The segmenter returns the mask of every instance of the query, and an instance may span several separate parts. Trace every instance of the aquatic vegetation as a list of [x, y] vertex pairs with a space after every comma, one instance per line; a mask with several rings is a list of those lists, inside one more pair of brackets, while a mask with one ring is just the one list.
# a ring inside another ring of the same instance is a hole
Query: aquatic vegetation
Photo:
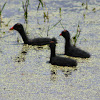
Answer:
[[[89, 9], [88, 4], [88, 0], [86, 0], [86, 3], [82, 3], [82, 5], [84, 8], [85, 12], [83, 14], [84, 20], [86, 18], [87, 10]], [[96, 8], [95, 7], [90, 10], [93, 11], [95, 13], [96, 12]]]
[[44, 4], [42, 0], [38, 0], [39, 2], [37, 10], [38, 11], [40, 7], [40, 3], [42, 5], [42, 9], [44, 7], [45, 3]]
[[7, 26], [8, 26], [11, 21], [11, 18], [7, 23], [7, 24], [4, 25]]
[[[86, 8], [83, 9], [88, 10], [88, 0], [86, 0], [86, 3], [82, 3], [82, 6]], [[85, 13], [83, 13], [84, 20], [86, 17], [86, 10]]]
[[83, 8], [85, 5], [85, 9], [88, 10], [88, 0], [86, 0], [86, 4], [84, 3], [82, 3]]
[[48, 11], [47, 12], [43, 12], [43, 15], [44, 21], [45, 23], [47, 19], [47, 22], [49, 22], [49, 18]]
[[49, 15], [48, 10], [46, 6], [45, 2], [42, 1], [44, 0], [38, 0], [39, 2], [37, 9], [37, 13], [40, 7], [41, 4], [43, 9], [43, 14], [44, 22], [46, 22], [46, 19], [48, 23], [49, 21]]
[[2, 9], [0, 6], [0, 19], [1, 17], [2, 11], [3, 11], [5, 6], [7, 2], [5, 2], [2, 7]]
[[[42, 1], [44, 0], [38, 0], [39, 2], [37, 9], [37, 13], [40, 7], [40, 4], [42, 6], [43, 10], [43, 16], [45, 24], [47, 24], [47, 37], [49, 35], [49, 31], [55, 27], [60, 23], [63, 29], [64, 29], [64, 28], [61, 22], [62, 18], [61, 20], [62, 13], [61, 12], [61, 8], [59, 8], [59, 12], [60, 20], [57, 21], [59, 22], [57, 22], [52, 26], [50, 27], [49, 19], [50, 21], [49, 16], [48, 8], [46, 6], [45, 2]], [[44, 27], [43, 30], [45, 29]]]
[[1, 25], [2, 19], [1, 14], [2, 16], [2, 11], [3, 11], [7, 2], [5, 2], [2, 7], [0, 5], [0, 27]]
[[50, 28], [49, 27], [48, 25], [47, 35], [48, 37], [48, 32], [55, 27], [62, 21], [60, 20]]
[[96, 8], [93, 8], [92, 11], [95, 12], [96, 12]]
[[[43, 9], [43, 14], [44, 22], [50, 23], [49, 22], [49, 15], [48, 10], [45, 3], [44, 4], [43, 0], [39, 0], [39, 2], [37, 10], [38, 11], [40, 7], [41, 4]], [[55, 25], [59, 25], [57, 24], [61, 22], [61, 20], [58, 21], [58, 22], [51, 27], [50, 28], [50, 24], [46, 27], [48, 27], [47, 30], [47, 37], [49, 32], [49, 31], [55, 27], [57, 26]], [[61, 17], [61, 8], [59, 8], [59, 11]]]
[[85, 9], [89, 10], [88, 9], [88, 0], [86, 0], [86, 5]]
[[59, 14], [61, 19], [61, 14], [62, 16], [61, 12], [61, 8], [59, 8]]
[[22, 0], [22, 5], [24, 12], [24, 16], [26, 24], [27, 22], [28, 12], [29, 0], [26, 0], [25, 4]]
[[77, 32], [76, 32], [75, 36], [72, 37], [74, 47], [75, 45], [76, 47], [76, 43], [80, 35], [80, 31], [81, 32], [79, 24], [78, 24], [77, 28]]

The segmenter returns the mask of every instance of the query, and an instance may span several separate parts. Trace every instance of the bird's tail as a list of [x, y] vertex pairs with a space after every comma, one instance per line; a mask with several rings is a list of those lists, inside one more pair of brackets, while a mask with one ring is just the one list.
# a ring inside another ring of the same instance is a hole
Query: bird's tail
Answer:
[[52, 40], [53, 41], [56, 43], [57, 43], [57, 39], [53, 37]]

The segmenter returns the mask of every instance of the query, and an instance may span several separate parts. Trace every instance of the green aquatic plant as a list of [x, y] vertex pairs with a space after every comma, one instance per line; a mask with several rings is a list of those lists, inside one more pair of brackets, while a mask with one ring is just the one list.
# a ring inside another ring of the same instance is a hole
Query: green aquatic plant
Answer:
[[1, 14], [2, 16], [2, 11], [3, 11], [5, 6], [7, 2], [5, 2], [2, 7], [0, 5], [0, 27], [1, 25], [2, 19]]
[[8, 26], [11, 21], [11, 18], [7, 23], [7, 24], [4, 25], [7, 26]]
[[[44, 4], [43, 0], [38, 0], [39, 2], [38, 6], [37, 11], [39, 10], [40, 6], [41, 5], [43, 9], [43, 14], [44, 22], [47, 22], [48, 26], [47, 27], [47, 37], [49, 32], [49, 31], [55, 27], [60, 23], [63, 28], [64, 30], [64, 28], [61, 22], [62, 19], [59, 20], [57, 23], [50, 27], [49, 20], [49, 15], [48, 10], [45, 3]], [[61, 8], [59, 8], [59, 11], [60, 19], [61, 17]]]
[[86, 4], [84, 3], [82, 3], [83, 8], [85, 5], [85, 9], [88, 10], [88, 0], [86, 0]]
[[83, 14], [84, 20], [86, 18], [86, 14], [88, 9], [88, 0], [86, 0], [86, 3], [82, 3], [82, 6], [86, 8], [84, 8], [85, 10], [85, 12]]
[[60, 20], [50, 28], [49, 27], [48, 25], [47, 35], [48, 37], [48, 32], [55, 27], [62, 21]]
[[86, 3], [82, 3], [82, 6], [86, 5], [84, 4]]
[[45, 3], [44, 4], [42, 0], [38, 0], [39, 2], [37, 10], [38, 11], [40, 7], [40, 3], [42, 5], [42, 9], [44, 7]]
[[[59, 9], [59, 14], [61, 19], [63, 18], [61, 18], [62, 16], [61, 10], [62, 11], [60, 7]], [[60, 22], [61, 27], [62, 25], [63, 30], [65, 30], [64, 26], [63, 26], [61, 21]]]
[[96, 12], [96, 8], [93, 8], [92, 11], [95, 12]]
[[79, 24], [78, 24], [77, 28], [77, 32], [76, 32], [75, 36], [72, 37], [73, 41], [73, 45], [76, 46], [76, 43], [80, 35], [80, 31], [81, 32]]
[[59, 13], [61, 19], [61, 8], [59, 8]]
[[88, 0], [86, 0], [86, 5], [85, 9], [88, 10]]
[[49, 18], [48, 11], [46, 12], [48, 13], [44, 12], [43, 13], [44, 22], [46, 22], [46, 19], [48, 23], [49, 22]]
[[83, 13], [84, 20], [86, 17], [86, 13]]
[[60, 20], [60, 24], [64, 30], [65, 30], [64, 26], [62, 24]]
[[[43, 0], [38, 0], [39, 1], [38, 7], [37, 7], [37, 13], [40, 7], [40, 4], [42, 6], [42, 9], [43, 9], [43, 18], [45, 23], [47, 22], [47, 25], [49, 23], [49, 13], [48, 13], [48, 10], [47, 8], [45, 2], [43, 2]], [[48, 29], [47, 29], [47, 36], [48, 36], [48, 32], [49, 32], [49, 25], [47, 26]], [[45, 31], [43, 30], [43, 31]], [[44, 28], [43, 28], [44, 29]]]
[[44, 22], [46, 22], [46, 19], [48, 23], [49, 21], [49, 17], [48, 10], [44, 2], [42, 1], [44, 0], [38, 0], [39, 2], [37, 9], [38, 12], [39, 9], [41, 4], [43, 9], [43, 14]]
[[2, 9], [0, 6], [0, 16], [1, 18], [2, 11], [3, 11], [5, 6], [7, 2], [5, 2], [2, 7]]
[[26, 0], [25, 4], [22, 0], [22, 6], [24, 11], [24, 15], [25, 21], [27, 24], [28, 12], [29, 0]]

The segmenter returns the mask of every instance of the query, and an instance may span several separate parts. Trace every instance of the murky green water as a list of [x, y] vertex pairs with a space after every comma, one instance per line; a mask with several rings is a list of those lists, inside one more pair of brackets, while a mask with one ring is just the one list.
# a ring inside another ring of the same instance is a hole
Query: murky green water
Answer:
[[[85, 4], [85, 1], [79, 0], [44, 0], [49, 12], [49, 23], [44, 23], [43, 14], [43, 10], [41, 6], [37, 13], [38, 0], [30, 0], [30, 3], [28, 13], [28, 17], [27, 32], [30, 33], [29, 36], [31, 38], [43, 36], [47, 36], [47, 32], [48, 26], [52, 27], [54, 25], [62, 18], [62, 23], [65, 29], [69, 30], [72, 36], [74, 36], [76, 32], [78, 23], [79, 23], [81, 30], [81, 34], [77, 42], [77, 46], [91, 53], [91, 58], [87, 59], [72, 58], [77, 60], [78, 64], [77, 68], [73, 68], [54, 66], [48, 63], [49, 59], [50, 53], [48, 46], [44, 46], [41, 48], [34, 46], [23, 45], [23, 41], [16, 31], [9, 32], [9, 28], [13, 26], [15, 23], [20, 22], [26, 27], [23, 14], [22, 2], [17, 0], [8, 0], [4, 10], [2, 14], [2, 21], [4, 22], [0, 28], [0, 100], [100, 100], [100, 68], [99, 63], [100, 65], [100, 0], [89, 0], [88, 6], [88, 10], [85, 9], [85, 6], [82, 6], [83, 1]], [[57, 26], [52, 29], [48, 32], [49, 37], [56, 37], [58, 41], [57, 48], [56, 47], [57, 54], [63, 54], [64, 50], [64, 39], [58, 36], [63, 29], [59, 23]], [[0, 0], [0, 5], [4, 4], [5, 0], [4, 1]], [[59, 12], [59, 8], [61, 8], [61, 17], [60, 19]], [[94, 7], [97, 11], [91, 11]], [[8, 26], [4, 25], [11, 21]], [[45, 13], [48, 10], [44, 9]], [[19, 43], [16, 41], [19, 39]], [[85, 18], [82, 16], [85, 15]]]

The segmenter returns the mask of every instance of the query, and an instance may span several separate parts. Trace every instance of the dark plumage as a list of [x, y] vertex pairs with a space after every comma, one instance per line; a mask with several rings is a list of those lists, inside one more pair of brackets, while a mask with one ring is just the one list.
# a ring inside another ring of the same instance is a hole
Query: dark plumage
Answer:
[[65, 55], [71, 56], [74, 57], [87, 58], [91, 57], [90, 56], [90, 54], [72, 45], [71, 46], [70, 39], [70, 34], [67, 30], [63, 30], [65, 31], [61, 31], [63, 32], [59, 35], [62, 36], [65, 38]]
[[57, 40], [54, 38], [41, 38], [29, 39], [26, 34], [24, 30], [23, 25], [19, 23], [15, 24], [12, 28], [11, 26], [10, 30], [15, 30], [19, 32], [24, 42], [24, 44], [35, 45], [45, 45], [50, 43], [50, 41], [53, 41], [57, 43]]
[[64, 66], [77, 66], [77, 62], [75, 60], [68, 58], [64, 57], [60, 57], [56, 56], [55, 51], [56, 46], [54, 42], [51, 41], [49, 45], [51, 51], [50, 60], [49, 62], [53, 65]]

